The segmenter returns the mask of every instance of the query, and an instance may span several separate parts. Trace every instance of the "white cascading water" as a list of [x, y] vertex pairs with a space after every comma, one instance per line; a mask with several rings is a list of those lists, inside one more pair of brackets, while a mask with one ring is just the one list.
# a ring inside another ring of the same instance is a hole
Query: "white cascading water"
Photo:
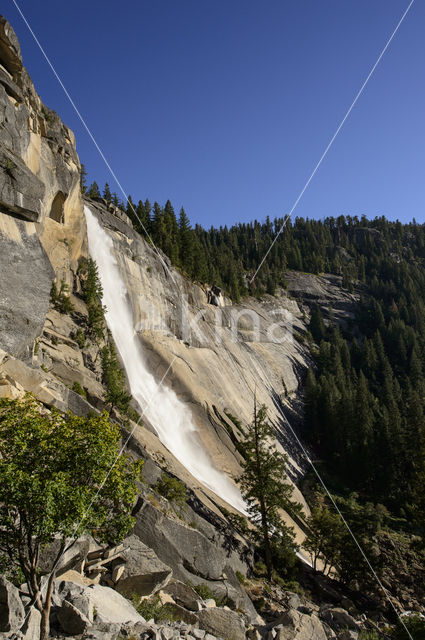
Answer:
[[142, 412], [155, 429], [160, 440], [197, 480], [241, 512], [245, 512], [246, 506], [238, 489], [226, 475], [215, 468], [209, 456], [202, 446], [190, 411], [178, 398], [175, 392], [164, 384], [159, 384], [148, 370], [143, 353], [141, 344], [135, 331], [132, 311], [128, 300], [126, 287], [114, 255], [114, 248], [112, 239], [99, 223], [95, 215], [85, 205], [89, 250], [90, 254], [97, 264], [103, 292], [103, 302], [106, 307], [106, 321], [123, 362], [133, 397], [137, 402]]

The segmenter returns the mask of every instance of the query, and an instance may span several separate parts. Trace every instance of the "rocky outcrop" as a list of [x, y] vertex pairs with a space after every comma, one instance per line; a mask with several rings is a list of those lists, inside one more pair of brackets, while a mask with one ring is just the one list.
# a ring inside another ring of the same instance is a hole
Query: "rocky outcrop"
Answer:
[[328, 640], [325, 630], [318, 616], [314, 614], [310, 615], [302, 613], [296, 610], [289, 610], [274, 624], [272, 628], [274, 632], [272, 635], [275, 640]]
[[328, 318], [331, 311], [334, 320], [343, 325], [355, 317], [355, 307], [359, 300], [359, 293], [352, 293], [346, 290], [342, 285], [342, 277], [331, 274], [316, 275], [312, 274], [294, 271], [290, 271], [286, 273], [289, 294], [295, 298], [303, 311], [308, 314], [312, 305], [317, 305], [321, 310], [324, 318]]
[[[37, 400], [50, 407], [55, 407], [63, 412], [70, 411], [81, 416], [86, 416], [93, 410], [93, 406], [77, 393], [71, 390], [58, 379], [42, 369], [34, 368], [28, 365], [23, 361], [13, 357], [0, 349], [0, 390], [0, 397], [14, 398], [22, 396], [25, 392], [33, 394]], [[1, 387], [6, 390], [1, 394]]]
[[172, 575], [172, 569], [161, 561], [152, 549], [143, 544], [137, 536], [133, 535], [124, 541], [123, 545], [125, 549], [121, 554], [124, 561], [122, 571], [119, 578], [116, 582], [116, 587], [120, 592], [129, 596], [135, 595], [144, 596], [152, 594], [161, 589], [167, 585]]
[[19, 595], [19, 590], [15, 587], [2, 576], [0, 576], [0, 632], [7, 632], [20, 628], [24, 621], [25, 617], [25, 611]]
[[135, 535], [154, 551], [167, 564], [171, 567], [176, 578], [185, 582], [189, 580], [196, 582], [197, 577], [212, 581], [222, 581], [226, 573], [226, 566], [230, 566], [236, 570], [246, 573], [246, 563], [243, 558], [243, 548], [239, 552], [226, 549], [225, 538], [220, 545], [220, 534], [215, 530], [214, 540], [210, 540], [204, 533], [183, 523], [175, 518], [169, 517], [146, 500], [136, 514], [136, 523], [134, 529]]
[[232, 638], [232, 640], [245, 640], [246, 636], [246, 628], [244, 623], [242, 617], [235, 612], [227, 609], [213, 607], [215, 608], [206, 608], [198, 613], [199, 624], [200, 628], [216, 636], [224, 638]]
[[163, 592], [171, 596], [176, 603], [191, 611], [198, 611], [199, 607], [199, 597], [192, 587], [180, 581], [172, 579], [163, 590]]
[[340, 607], [335, 607], [323, 606], [320, 611], [321, 618], [334, 630], [342, 630], [346, 629], [357, 630], [358, 628], [356, 622], [352, 616], [344, 609]]
[[35, 224], [0, 214], [0, 259], [2, 275], [1, 281], [0, 310], [0, 347], [12, 355], [28, 359], [32, 351], [33, 342], [41, 333], [49, 306], [50, 291], [54, 273], [52, 266], [36, 232]]
[[43, 105], [23, 64], [18, 41], [10, 24], [0, 15], [0, 266], [3, 275], [0, 286], [0, 347], [19, 357], [27, 356], [35, 337], [40, 334], [48, 308], [50, 287], [55, 273], [59, 279], [70, 279], [69, 272], [74, 268], [84, 245], [85, 229], [79, 185], [79, 163], [73, 134], [62, 122], [57, 114]]

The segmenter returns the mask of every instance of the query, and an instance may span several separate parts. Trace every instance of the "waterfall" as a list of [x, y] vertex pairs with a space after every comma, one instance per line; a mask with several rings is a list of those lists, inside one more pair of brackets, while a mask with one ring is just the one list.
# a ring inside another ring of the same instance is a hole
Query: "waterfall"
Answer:
[[240, 511], [245, 512], [246, 506], [237, 487], [226, 475], [215, 468], [199, 437], [191, 412], [184, 403], [180, 401], [175, 392], [164, 383], [160, 385], [149, 371], [144, 356], [142, 346], [135, 330], [132, 311], [128, 300], [126, 287], [114, 254], [113, 240], [103, 228], [94, 214], [85, 205], [89, 251], [90, 255], [97, 264], [103, 292], [103, 303], [106, 307], [106, 321], [124, 365], [132, 395], [164, 445], [200, 483], [206, 486], [228, 503]]

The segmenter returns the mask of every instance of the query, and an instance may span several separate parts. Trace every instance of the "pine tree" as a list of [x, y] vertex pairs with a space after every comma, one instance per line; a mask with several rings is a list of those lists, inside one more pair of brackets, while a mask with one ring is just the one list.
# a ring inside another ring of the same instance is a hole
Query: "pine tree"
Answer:
[[326, 327], [323, 320], [322, 314], [319, 307], [316, 305], [312, 308], [311, 317], [309, 325], [309, 329], [316, 343], [319, 344], [325, 338], [326, 332]]
[[103, 194], [103, 198], [108, 202], [110, 203], [112, 200], [112, 196], [109, 185], [108, 183], [105, 183]]
[[267, 413], [265, 405], [258, 409], [254, 402], [254, 418], [246, 433], [246, 437], [243, 443], [243, 454], [245, 459], [242, 465], [243, 474], [239, 480], [243, 496], [247, 503], [248, 512], [252, 521], [258, 528], [258, 541], [264, 554], [268, 577], [272, 578], [274, 560], [273, 555], [273, 546], [277, 544], [289, 548], [294, 553], [296, 547], [293, 530], [283, 522], [281, 511], [285, 510], [291, 514], [299, 514], [301, 507], [292, 500], [293, 486], [289, 483], [285, 470], [287, 459], [278, 452], [272, 442], [274, 431], [267, 419]]
[[136, 212], [138, 220], [138, 225], [140, 228], [140, 233], [146, 237], [150, 232], [150, 220], [149, 213], [146, 208], [142, 200], [139, 200], [137, 205]]
[[193, 275], [194, 257], [194, 238], [189, 219], [188, 218], [183, 207], [182, 207], [180, 211], [178, 227], [179, 225], [179, 252], [181, 265], [188, 274]]
[[82, 163], [81, 162], [80, 171], [80, 186], [81, 192], [82, 194], [86, 194], [87, 190], [87, 184], [86, 180], [87, 176], [87, 172], [84, 164]]
[[94, 198], [92, 199], [100, 198], [101, 196], [100, 191], [98, 185], [96, 181], [94, 181], [91, 185], [89, 189], [87, 194], [89, 198]]
[[312, 509], [311, 514], [307, 520], [307, 534], [305, 542], [303, 544], [304, 549], [309, 552], [311, 559], [314, 571], [318, 571], [318, 562], [321, 562], [321, 570], [326, 576], [338, 562], [340, 546], [345, 536], [345, 527], [339, 515], [330, 509], [324, 504], [322, 499], [320, 504]]

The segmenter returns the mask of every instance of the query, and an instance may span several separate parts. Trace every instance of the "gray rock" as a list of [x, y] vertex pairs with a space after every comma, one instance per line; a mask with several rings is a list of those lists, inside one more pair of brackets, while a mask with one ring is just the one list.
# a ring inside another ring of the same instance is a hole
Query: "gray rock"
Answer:
[[[226, 580], [222, 585], [227, 592], [221, 595], [226, 596], [230, 605], [234, 609], [239, 609], [244, 611], [250, 621], [257, 624], [264, 624], [263, 620], [256, 610], [251, 600], [243, 587], [240, 583], [232, 567], [226, 565], [225, 570]], [[220, 588], [215, 592], [220, 594]]]
[[359, 635], [359, 633], [355, 631], [347, 629], [343, 631], [338, 633], [336, 637], [337, 637], [337, 640], [357, 640]]
[[310, 615], [304, 614], [296, 610], [289, 610], [282, 615], [278, 620], [273, 623], [276, 631], [276, 640], [328, 640], [322, 624], [318, 616], [314, 614]]
[[40, 636], [41, 613], [33, 606], [30, 611], [27, 615], [24, 623], [20, 630], [22, 634], [22, 640], [39, 640]]
[[[82, 562], [90, 551], [100, 548], [99, 546], [91, 536], [85, 535], [77, 539], [77, 540], [68, 551], [64, 553], [58, 565], [58, 568], [56, 573], [58, 577], [70, 569], [80, 566]], [[40, 555], [39, 565], [41, 570], [46, 573], [50, 571], [53, 563], [58, 553], [60, 545], [60, 540], [54, 540], [52, 544], [43, 549]]]
[[[0, 16], [0, 45], [2, 66], [0, 76], [0, 109], [3, 124], [0, 128], [0, 265], [2, 276], [0, 287], [0, 347], [13, 354], [21, 356], [41, 331], [48, 304], [53, 272], [45, 247], [50, 245], [52, 262], [58, 253], [58, 238], [45, 238], [43, 223], [53, 213], [52, 204], [60, 192], [68, 203], [65, 207], [70, 234], [81, 246], [81, 239], [74, 236], [81, 233], [82, 226], [77, 219], [79, 196], [79, 163], [73, 135], [56, 114], [43, 105], [23, 65], [16, 36], [11, 26], [4, 18]], [[66, 259], [59, 261], [64, 272], [68, 266]], [[27, 221], [42, 223], [38, 229]], [[39, 243], [42, 235], [43, 246]]]
[[336, 631], [340, 630], [347, 629], [357, 630], [357, 625], [355, 620], [348, 612], [343, 609], [339, 607], [322, 607], [320, 611], [320, 616], [330, 627]]
[[115, 590], [108, 587], [104, 587], [99, 585], [93, 585], [84, 589], [84, 594], [88, 597], [90, 604], [96, 612], [95, 622], [100, 621], [106, 623], [117, 624], [145, 622], [143, 618], [136, 610], [132, 604]]
[[62, 581], [58, 583], [57, 596], [64, 602], [70, 603], [79, 610], [81, 614], [98, 627], [99, 623], [126, 625], [145, 624], [144, 618], [139, 614], [131, 603], [119, 593], [113, 589], [99, 585], [84, 586], [67, 581]]
[[72, 603], [65, 600], [57, 613], [57, 618], [62, 630], [71, 635], [79, 635], [84, 633], [91, 624], [90, 620], [75, 606]]
[[298, 609], [301, 605], [301, 600], [298, 594], [294, 593], [288, 592], [288, 597], [287, 601], [288, 607], [294, 609]]
[[0, 149], [0, 207], [9, 212], [17, 213], [29, 220], [38, 222], [41, 215], [41, 206], [45, 191], [45, 187], [42, 181], [34, 175], [20, 158], [9, 150], [4, 147]]
[[221, 608], [202, 609], [198, 614], [199, 626], [206, 631], [217, 636], [225, 638], [232, 638], [232, 640], [245, 640], [246, 628], [241, 616], [235, 612]]
[[148, 630], [150, 629], [150, 625], [146, 622], [137, 622], [135, 623], [129, 623], [121, 625], [121, 632], [123, 635], [131, 637], [131, 636], [136, 637], [140, 636]]
[[328, 640], [333, 640], [335, 637], [336, 639], [336, 634], [334, 630], [325, 622], [322, 619], [322, 625], [325, 631]]
[[174, 519], [169, 518], [146, 501], [136, 517], [134, 532], [144, 543], [155, 551], [159, 557], [173, 569], [176, 577], [186, 579], [187, 571], [205, 578], [215, 580], [221, 578], [227, 563], [225, 552], [211, 542], [199, 531], [186, 526]]
[[205, 608], [212, 608], [216, 607], [216, 602], [214, 599], [210, 598], [205, 600], [204, 599], [204, 604]]
[[11, 583], [2, 576], [0, 576], [0, 631], [6, 632], [18, 630], [21, 626], [25, 617], [25, 611], [19, 595], [18, 589]]
[[[49, 260], [40, 240], [35, 232], [29, 233], [25, 222], [5, 216], [3, 232], [0, 231], [0, 268], [2, 275], [0, 283], [0, 348], [15, 356], [21, 356], [26, 355], [34, 340], [41, 332], [49, 304], [51, 286], [54, 274]], [[4, 229], [10, 230], [5, 234]]]
[[200, 598], [194, 589], [180, 581], [172, 579], [163, 589], [165, 593], [170, 595], [174, 599], [176, 603], [192, 611], [198, 611], [199, 609], [198, 605], [200, 602]]
[[132, 535], [124, 541], [124, 550], [121, 555], [125, 562], [125, 566], [122, 574], [116, 585], [116, 589], [122, 593], [130, 596], [135, 593], [140, 596], [151, 595], [162, 589], [167, 585], [172, 575], [172, 569], [159, 560], [154, 551], [148, 547], [136, 536]]
[[183, 622], [190, 625], [194, 625], [197, 623], [198, 619], [196, 615], [193, 612], [189, 611], [177, 604], [167, 603], [166, 607], [169, 612], [173, 613], [175, 619], [181, 620]]
[[105, 623], [98, 621], [96, 624], [87, 629], [83, 635], [81, 640], [118, 640], [121, 634], [121, 625], [116, 623]]

